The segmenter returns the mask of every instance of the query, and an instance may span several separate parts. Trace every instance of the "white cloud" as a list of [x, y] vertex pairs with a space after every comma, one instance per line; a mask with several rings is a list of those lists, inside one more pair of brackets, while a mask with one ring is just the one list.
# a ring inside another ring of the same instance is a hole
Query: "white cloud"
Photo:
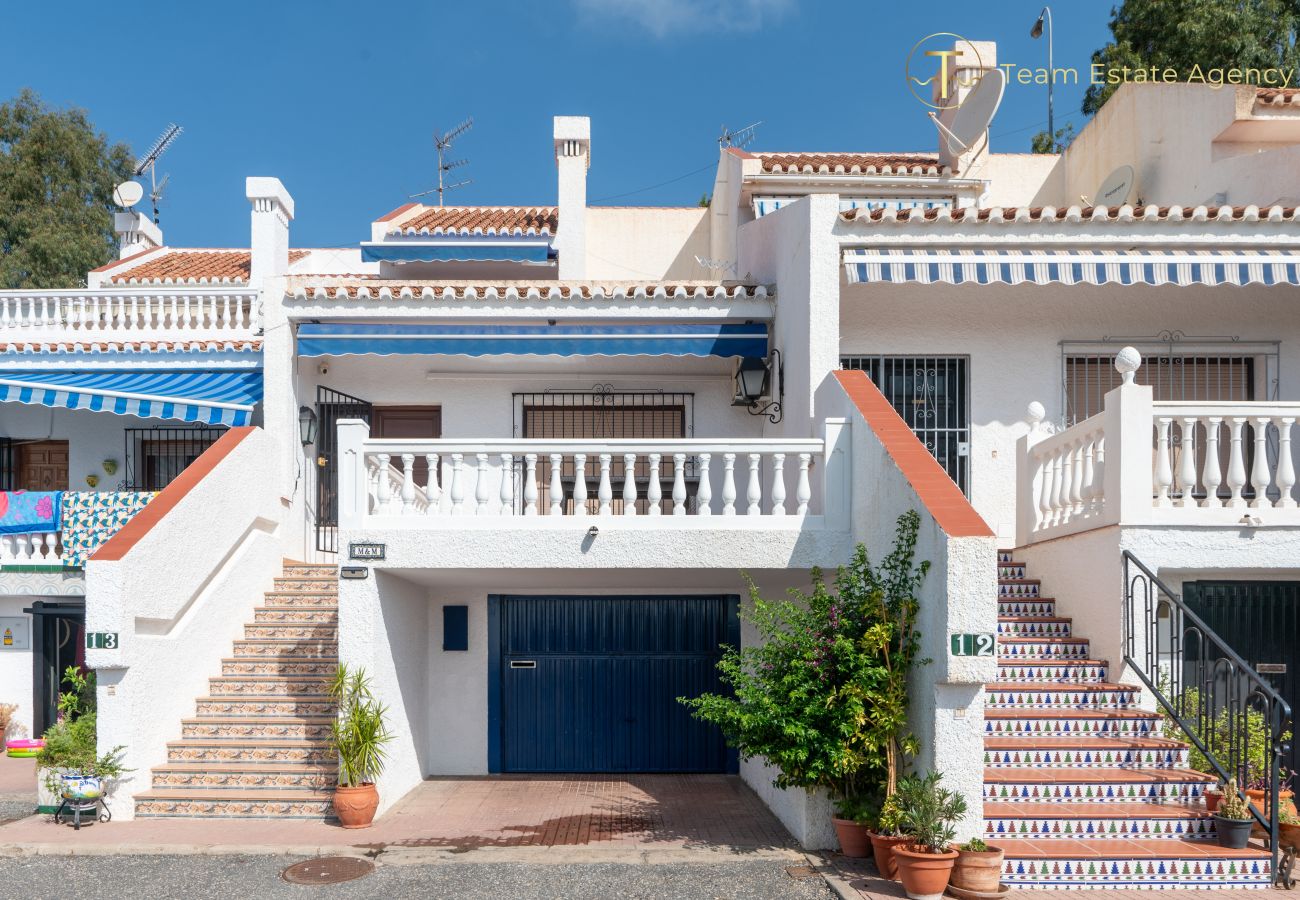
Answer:
[[631, 24], [644, 29], [655, 38], [663, 38], [672, 34], [718, 31], [754, 31], [783, 18], [794, 8], [794, 0], [574, 0], [576, 8], [591, 21], [608, 20]]

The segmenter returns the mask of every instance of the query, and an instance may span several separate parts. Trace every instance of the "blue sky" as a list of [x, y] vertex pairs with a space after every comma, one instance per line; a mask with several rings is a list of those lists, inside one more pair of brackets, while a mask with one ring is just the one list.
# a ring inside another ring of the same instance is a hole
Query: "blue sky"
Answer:
[[[1037, 0], [930, 0], [923, 2], [753, 0], [587, 0], [367, 3], [327, 0], [157, 4], [128, 19], [121, 4], [77, 2], [9, 5], [0, 24], [6, 49], [0, 68], [0, 98], [32, 86], [51, 104], [84, 106], [100, 129], [142, 153], [169, 121], [186, 129], [159, 169], [172, 175], [161, 223], [173, 246], [247, 246], [246, 175], [281, 177], [298, 204], [291, 240], [295, 246], [348, 246], [367, 237], [369, 221], [437, 182], [430, 134], [473, 114], [476, 126], [455, 147], [474, 182], [452, 198], [460, 204], [550, 204], [556, 199], [550, 117], [557, 114], [592, 116], [591, 202], [615, 205], [692, 205], [711, 187], [720, 127], [763, 122], [751, 150], [934, 150], [934, 129], [904, 85], [903, 62], [916, 41], [938, 30], [999, 43], [999, 62], [1046, 65], [1046, 42], [1028, 37], [1041, 5]], [[1086, 72], [1091, 52], [1106, 42], [1111, 0], [1070, 0], [1056, 5], [1055, 63]], [[994, 151], [1025, 151], [1046, 120], [1046, 87], [1012, 85], [991, 130]], [[1078, 111], [1084, 86], [1057, 86], [1057, 124], [1084, 122]]]

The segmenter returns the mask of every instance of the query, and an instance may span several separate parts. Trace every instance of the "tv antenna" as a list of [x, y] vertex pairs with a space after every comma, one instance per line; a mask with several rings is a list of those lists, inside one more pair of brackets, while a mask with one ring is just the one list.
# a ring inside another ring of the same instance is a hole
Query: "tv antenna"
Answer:
[[167, 179], [165, 175], [162, 184], [156, 183], [156, 165], [158, 160], [175, 141], [183, 131], [182, 127], [172, 123], [164, 131], [137, 165], [134, 171], [135, 177], [140, 177], [147, 171], [150, 177], [150, 196], [152, 203], [153, 220], [155, 224], [159, 224], [159, 214], [158, 203], [162, 195], [162, 188], [166, 183]]
[[157, 183], [151, 190], [150, 197], [156, 215], [156, 210], [164, 195], [164, 191], [169, 181], [170, 176], [168, 172]]
[[453, 170], [469, 163], [468, 159], [447, 160], [454, 141], [473, 127], [472, 115], [447, 132], [440, 134], [435, 133], [434, 138], [435, 147], [438, 158], [438, 187], [429, 190], [410, 195], [410, 199], [437, 193], [439, 207], [444, 206], [444, 193], [472, 183], [472, 179], [466, 179], [450, 184], [445, 183], [446, 176]]
[[742, 149], [754, 140], [756, 136], [756, 130], [763, 122], [759, 121], [732, 132], [723, 124], [721, 134], [717, 140], [721, 149], [732, 147]]

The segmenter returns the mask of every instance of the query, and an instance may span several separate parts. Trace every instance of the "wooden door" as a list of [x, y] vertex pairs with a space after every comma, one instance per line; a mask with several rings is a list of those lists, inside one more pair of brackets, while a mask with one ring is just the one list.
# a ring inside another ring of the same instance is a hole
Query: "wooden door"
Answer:
[[18, 444], [18, 475], [16, 489], [36, 491], [56, 491], [69, 489], [68, 441], [38, 441]]
[[[441, 439], [441, 409], [437, 406], [374, 406], [371, 428], [371, 437], [394, 439]], [[414, 466], [414, 478], [418, 489], [422, 490], [427, 483], [428, 466], [422, 454], [417, 454]], [[401, 459], [394, 459], [392, 464], [400, 470]]]

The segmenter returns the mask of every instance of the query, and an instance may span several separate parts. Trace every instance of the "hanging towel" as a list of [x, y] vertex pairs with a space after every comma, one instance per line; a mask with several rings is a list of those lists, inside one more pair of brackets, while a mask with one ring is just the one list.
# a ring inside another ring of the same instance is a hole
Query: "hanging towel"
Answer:
[[10, 491], [0, 493], [0, 534], [46, 533], [59, 532], [61, 525], [62, 491]]

